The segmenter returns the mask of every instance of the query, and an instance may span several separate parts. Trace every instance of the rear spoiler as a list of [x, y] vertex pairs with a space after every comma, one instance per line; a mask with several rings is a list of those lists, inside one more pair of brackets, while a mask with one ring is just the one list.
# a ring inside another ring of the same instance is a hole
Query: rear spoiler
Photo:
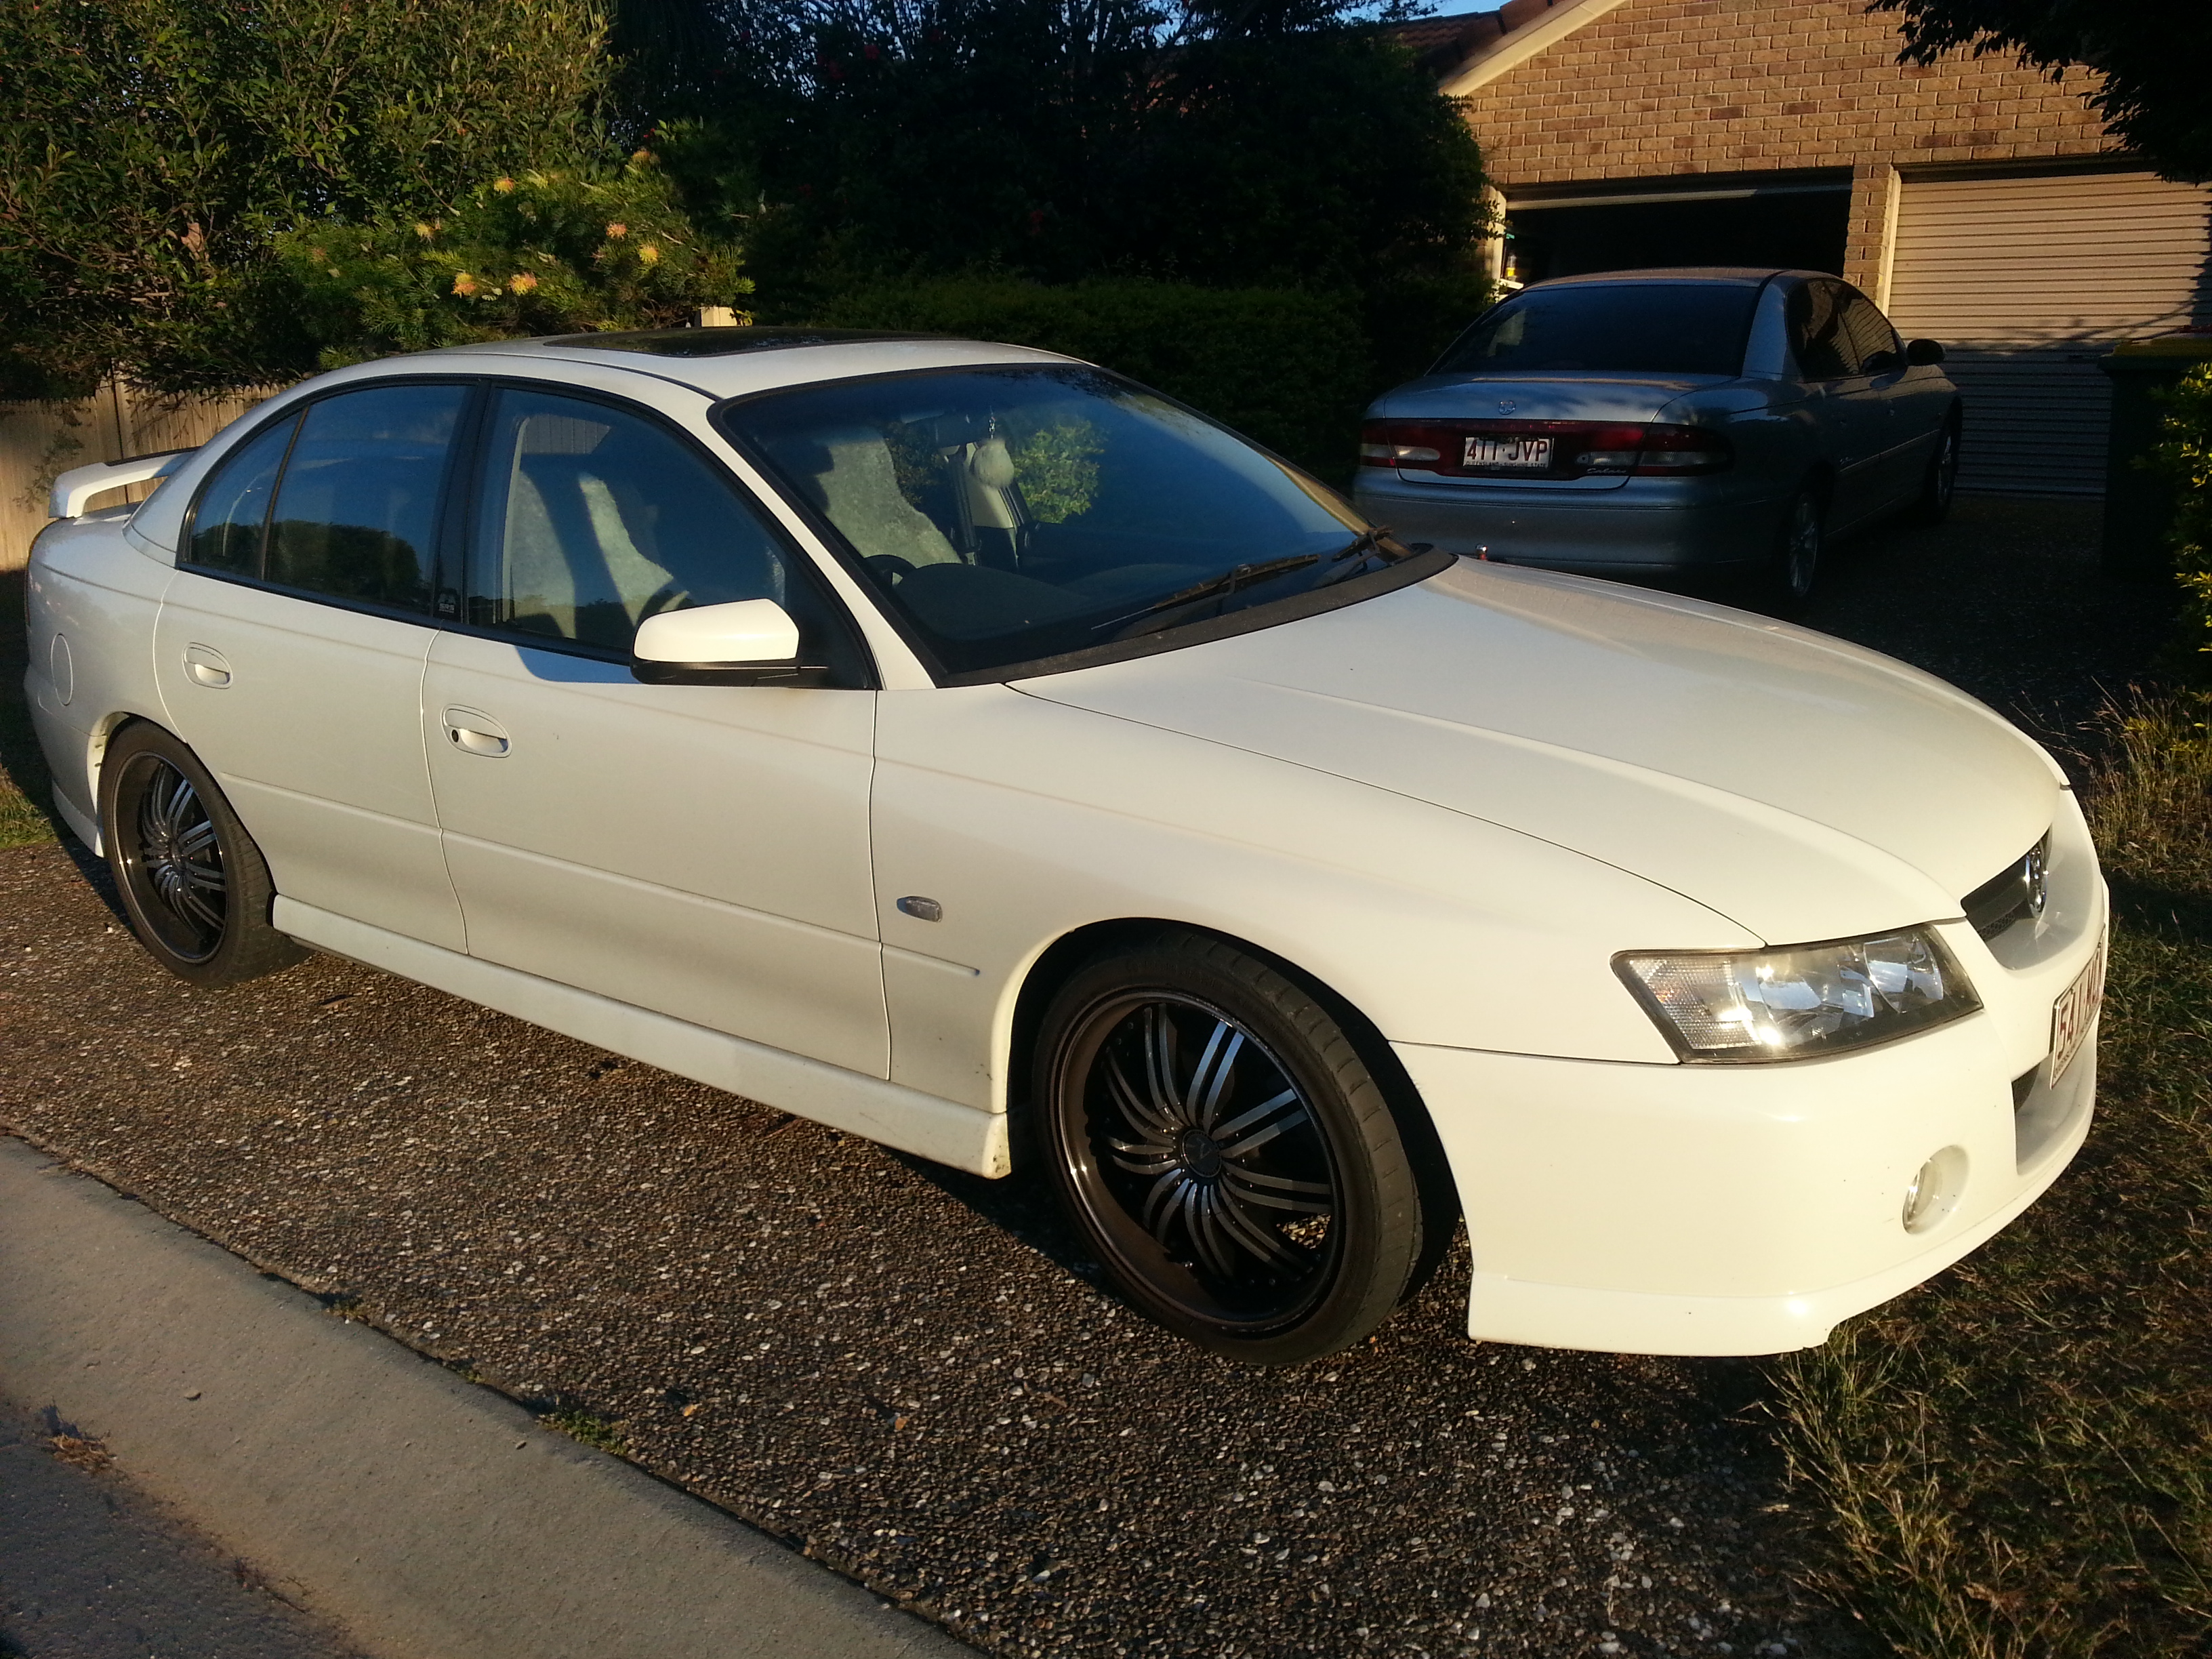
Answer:
[[58, 520], [80, 517], [94, 496], [123, 486], [153, 481], [166, 477], [197, 450], [189, 448], [75, 468], [61, 474], [54, 480], [49, 497], [48, 516]]

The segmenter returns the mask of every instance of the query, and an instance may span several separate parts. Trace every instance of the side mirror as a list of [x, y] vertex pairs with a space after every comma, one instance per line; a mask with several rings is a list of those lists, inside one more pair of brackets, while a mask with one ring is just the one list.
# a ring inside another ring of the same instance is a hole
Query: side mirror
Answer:
[[1938, 341], [1927, 338], [1918, 338], [1907, 343], [1905, 356], [1908, 364], [1914, 367], [1930, 366], [1942, 363], [1946, 357], [1945, 349]]
[[761, 599], [669, 611], [647, 617], [637, 629], [633, 643], [632, 674], [640, 682], [658, 684], [755, 685], [795, 683], [805, 671], [799, 663], [799, 631], [791, 617], [774, 600]]

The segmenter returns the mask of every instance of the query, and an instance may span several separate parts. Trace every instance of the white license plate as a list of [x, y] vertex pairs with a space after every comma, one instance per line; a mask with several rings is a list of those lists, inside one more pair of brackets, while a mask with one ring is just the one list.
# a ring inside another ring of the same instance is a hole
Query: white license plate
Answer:
[[2051, 1055], [2050, 1081], [2053, 1086], [2064, 1076], [2094, 1025], [2102, 998], [2106, 952], [2105, 938], [2100, 937], [2096, 951], [2081, 972], [2054, 1003], [2051, 1031]]
[[1474, 436], [1466, 437], [1462, 465], [1468, 467], [1500, 467], [1532, 470], [1547, 470], [1551, 464], [1553, 439], [1542, 436]]

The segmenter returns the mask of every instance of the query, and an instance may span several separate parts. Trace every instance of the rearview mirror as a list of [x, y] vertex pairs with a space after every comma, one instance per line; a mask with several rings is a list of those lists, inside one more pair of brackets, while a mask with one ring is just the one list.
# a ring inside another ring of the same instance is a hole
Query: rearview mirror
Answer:
[[799, 661], [799, 635], [795, 622], [775, 600], [760, 599], [668, 611], [649, 617], [639, 625], [633, 641], [633, 677], [646, 684], [754, 685], [795, 682], [805, 671]]
[[1917, 338], [1908, 343], [1905, 350], [1906, 362], [1914, 367], [1939, 365], [1945, 361], [1946, 354], [1943, 346], [1937, 341], [1928, 338]]

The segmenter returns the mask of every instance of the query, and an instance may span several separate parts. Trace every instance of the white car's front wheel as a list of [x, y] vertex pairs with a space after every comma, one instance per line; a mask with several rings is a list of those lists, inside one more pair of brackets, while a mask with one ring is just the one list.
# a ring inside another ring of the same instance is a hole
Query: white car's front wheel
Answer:
[[1401, 1301], [1422, 1254], [1423, 1214], [1419, 1188], [1387, 1099], [1345, 1031], [1316, 999], [1269, 963], [1215, 938], [1174, 933], [1114, 951], [1077, 972], [1053, 1001], [1039, 1034], [1034, 1104], [1037, 1137], [1064, 1206], [1124, 1296], [1158, 1322], [1218, 1352], [1255, 1364], [1296, 1364], [1340, 1349], [1368, 1335]]

